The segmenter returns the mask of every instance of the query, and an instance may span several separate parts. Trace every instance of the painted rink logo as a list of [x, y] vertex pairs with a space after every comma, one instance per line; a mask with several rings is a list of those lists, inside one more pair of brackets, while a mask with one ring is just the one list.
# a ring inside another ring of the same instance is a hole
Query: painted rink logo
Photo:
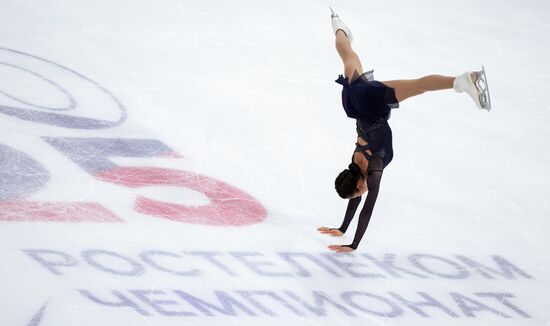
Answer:
[[[195, 206], [166, 202], [141, 196], [135, 198], [134, 211], [154, 217], [167, 219], [178, 222], [223, 226], [236, 226], [253, 224], [263, 221], [267, 214], [263, 205], [250, 195], [234, 186], [207, 176], [188, 171], [150, 166], [134, 167], [116, 165], [110, 158], [119, 157], [182, 159], [181, 155], [159, 140], [146, 138], [139, 139], [129, 138], [50, 137], [46, 134], [41, 137], [45, 146], [51, 146], [99, 182], [121, 185], [129, 189], [153, 186], [178, 187], [202, 193], [209, 201], [209, 205]], [[17, 80], [24, 80], [24, 87], [10, 87], [5, 79], [0, 85], [0, 113], [15, 119], [19, 119], [42, 125], [48, 125], [75, 130], [101, 130], [115, 128], [126, 121], [127, 111], [120, 101], [108, 90], [96, 82], [77, 72], [58, 63], [16, 50], [0, 48], [0, 70], [5, 78], [11, 76]], [[127, 220], [115, 214], [101, 203], [47, 202], [33, 202], [25, 200], [26, 196], [48, 185], [51, 176], [38, 157], [0, 143], [0, 154], [3, 158], [0, 164], [0, 221], [98, 222], [123, 222]], [[33, 99], [23, 97], [45, 92], [42, 100], [49, 103], [50, 97], [63, 104], [50, 103], [42, 104]], [[20, 89], [37, 88], [25, 94]]]

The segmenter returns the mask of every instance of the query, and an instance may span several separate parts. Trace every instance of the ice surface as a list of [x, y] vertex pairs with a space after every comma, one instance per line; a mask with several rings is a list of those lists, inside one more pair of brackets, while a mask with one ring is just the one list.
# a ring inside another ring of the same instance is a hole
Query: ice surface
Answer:
[[[546, 100], [550, 66], [550, 7], [545, 1], [336, 1], [329, 3], [310, 1], [4, 1], [0, 6], [0, 325], [6, 325], [414, 325], [550, 325], [549, 223], [550, 106]], [[350, 244], [356, 223], [342, 239], [319, 235], [317, 226], [339, 226], [347, 204], [333, 190], [333, 178], [348, 164], [355, 140], [354, 120], [346, 118], [340, 102], [340, 86], [333, 82], [343, 70], [333, 44], [329, 4], [354, 32], [354, 46], [366, 69], [375, 69], [376, 80], [414, 78], [430, 74], [456, 75], [485, 65], [494, 108], [490, 113], [479, 111], [468, 96], [449, 91], [427, 94], [405, 101], [392, 115], [395, 158], [385, 171], [373, 218], [358, 250], [352, 254], [330, 254], [328, 244]]]

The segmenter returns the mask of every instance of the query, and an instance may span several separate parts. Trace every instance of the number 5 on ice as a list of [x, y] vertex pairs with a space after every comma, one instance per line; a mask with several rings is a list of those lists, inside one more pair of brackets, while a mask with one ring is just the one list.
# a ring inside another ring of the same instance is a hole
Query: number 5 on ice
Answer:
[[266, 210], [255, 198], [233, 186], [218, 180], [194, 173], [180, 170], [154, 167], [124, 167], [118, 166], [108, 158], [115, 157], [178, 157], [180, 156], [162, 142], [152, 139], [122, 139], [100, 138], [55, 138], [45, 137], [44, 140], [86, 171], [99, 180], [132, 188], [163, 185], [187, 188], [204, 194], [210, 201], [209, 205], [197, 206], [190, 206], [156, 200], [140, 196], [136, 198], [134, 208], [137, 212], [181, 222], [225, 226], [234, 226], [254, 224], [266, 218]]

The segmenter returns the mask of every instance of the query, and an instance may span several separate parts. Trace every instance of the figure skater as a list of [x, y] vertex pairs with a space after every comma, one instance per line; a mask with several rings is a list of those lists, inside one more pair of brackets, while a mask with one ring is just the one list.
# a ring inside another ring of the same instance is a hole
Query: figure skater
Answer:
[[342, 85], [342, 104], [347, 116], [356, 119], [357, 143], [349, 167], [338, 175], [335, 181], [335, 188], [340, 197], [349, 200], [342, 224], [339, 228], [319, 227], [317, 231], [333, 236], [343, 236], [354, 216], [364, 194], [368, 192], [364, 205], [360, 213], [358, 224], [352, 244], [346, 245], [332, 245], [328, 248], [337, 252], [352, 252], [357, 248], [368, 226], [379, 191], [381, 178], [385, 167], [391, 162], [393, 156], [392, 141], [392, 134], [388, 121], [392, 108], [398, 108], [400, 103], [409, 98], [427, 92], [454, 88], [455, 92], [465, 92], [471, 96], [478, 108], [490, 111], [490, 101], [484, 69], [481, 71], [467, 72], [457, 77], [451, 77], [439, 75], [431, 75], [416, 79], [406, 80], [374, 81], [372, 70], [364, 73], [360, 60], [351, 47], [352, 37], [351, 31], [332, 10], [332, 24], [336, 39], [336, 49], [344, 65], [344, 76], [340, 75], [336, 82]]

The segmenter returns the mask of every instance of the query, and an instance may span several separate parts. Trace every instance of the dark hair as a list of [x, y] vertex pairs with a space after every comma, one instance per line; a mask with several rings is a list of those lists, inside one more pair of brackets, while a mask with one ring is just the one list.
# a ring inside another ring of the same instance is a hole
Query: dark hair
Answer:
[[362, 176], [358, 165], [352, 162], [347, 169], [343, 170], [337, 177], [335, 180], [335, 186], [336, 190], [340, 197], [345, 199], [349, 197], [359, 190], [357, 187], [358, 182]]

